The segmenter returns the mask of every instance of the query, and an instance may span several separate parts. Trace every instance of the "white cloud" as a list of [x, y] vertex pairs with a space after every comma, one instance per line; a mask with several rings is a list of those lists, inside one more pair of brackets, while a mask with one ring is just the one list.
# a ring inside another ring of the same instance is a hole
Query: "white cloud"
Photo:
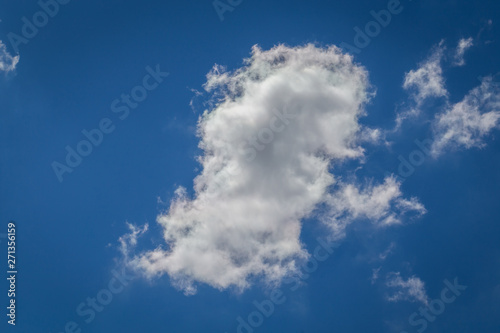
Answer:
[[452, 63], [456, 66], [464, 66], [465, 64], [464, 55], [467, 50], [471, 47], [473, 46], [473, 39], [470, 37], [466, 39], [462, 38], [460, 40], [455, 51], [454, 58], [454, 63]]
[[129, 233], [122, 236], [119, 239], [120, 246], [119, 249], [126, 260], [130, 252], [137, 244], [138, 238], [143, 234], [148, 231], [149, 227], [147, 223], [142, 227], [138, 227], [132, 224], [128, 223], [127, 222], [127, 226], [130, 231]]
[[[406, 74], [403, 88], [413, 90], [412, 98], [417, 107], [398, 113], [396, 120], [396, 129], [399, 129], [403, 121], [411, 116], [418, 115], [425, 100], [432, 97], [444, 97], [445, 105], [432, 121], [433, 141], [431, 152], [434, 157], [438, 156], [446, 149], [451, 149], [479, 147], [484, 147], [483, 139], [494, 129], [498, 127], [500, 116], [500, 92], [499, 85], [493, 82], [491, 77], [483, 78], [481, 85], [468, 92], [460, 102], [454, 104], [449, 102], [449, 94], [444, 85], [443, 71], [441, 65], [445, 49], [442, 42], [435, 47], [430, 56], [417, 70], [413, 70]], [[454, 65], [461, 66], [465, 64], [463, 57], [466, 50], [473, 46], [473, 38], [460, 39], [454, 54]]]
[[392, 302], [395, 302], [403, 300], [413, 301], [418, 301], [427, 306], [429, 298], [427, 295], [424, 282], [420, 278], [413, 276], [405, 280], [400, 276], [400, 272], [392, 272], [388, 274], [386, 282], [386, 286], [395, 289], [394, 291], [387, 299]]
[[429, 57], [422, 63], [421, 63], [419, 68], [406, 73], [403, 86], [404, 89], [413, 91], [413, 98], [417, 104], [417, 108], [421, 106], [426, 99], [433, 97], [444, 97], [448, 95], [448, 93], [445, 87], [442, 68], [441, 64], [445, 48], [442, 41], [439, 45], [436, 46]]
[[331, 227], [335, 235], [342, 237], [346, 226], [354, 220], [359, 219], [368, 219], [380, 227], [383, 227], [401, 223], [401, 216], [410, 211], [415, 212], [419, 215], [427, 213], [424, 207], [416, 198], [407, 199], [403, 198], [400, 188], [401, 184], [392, 177], [387, 177], [383, 183], [378, 185], [369, 184], [363, 188], [361, 188], [353, 184], [341, 184], [340, 189], [333, 193], [328, 195], [327, 203], [330, 207], [329, 213], [323, 217], [324, 222]]
[[19, 55], [13, 57], [7, 50], [5, 44], [4, 45], [0, 39], [0, 71], [8, 72], [11, 71], [15, 70], [16, 65], [19, 61]]
[[481, 85], [473, 89], [459, 102], [447, 107], [447, 109], [437, 115], [433, 123], [434, 141], [431, 149], [434, 156], [439, 155], [445, 149], [456, 149], [462, 147], [468, 148], [484, 146], [483, 138], [489, 134], [494, 128], [498, 127], [498, 123], [500, 118], [500, 89], [497, 83], [493, 82], [491, 77], [483, 78]]
[[[379, 255], [379, 259], [384, 260], [391, 254], [396, 246], [396, 244], [395, 242], [391, 242], [387, 249], [382, 253]], [[424, 209], [424, 207], [420, 208], [423, 209]]]
[[[254, 47], [243, 68], [231, 73], [216, 65], [208, 75], [205, 89], [219, 98], [217, 106], [200, 117], [198, 127], [203, 155], [199, 159], [204, 170], [194, 180], [194, 196], [190, 198], [185, 189], [179, 187], [167, 213], [158, 216], [157, 221], [163, 228], [167, 246], [140, 254], [131, 259], [130, 263], [150, 277], [168, 274], [174, 284], [192, 294], [198, 281], [220, 289], [231, 287], [242, 290], [249, 286], [253, 278], [262, 278], [268, 283], [279, 283], [283, 277], [294, 272], [299, 262], [309, 256], [300, 241], [301, 220], [311, 215], [318, 205], [325, 204], [330, 207], [329, 216], [335, 220], [321, 219], [335, 230], [359, 217], [373, 219], [380, 225], [396, 223], [400, 218], [389, 210], [394, 207], [400, 211], [415, 209], [422, 211], [423, 207], [414, 200], [402, 200], [398, 182], [390, 177], [381, 185], [360, 190], [353, 185], [338, 183], [335, 176], [329, 172], [330, 167], [346, 159], [363, 158], [363, 150], [360, 144], [364, 139], [378, 137], [375, 132], [368, 133], [358, 122], [370, 97], [367, 73], [363, 68], [353, 63], [353, 59], [334, 46], [324, 49], [310, 45], [292, 48], [281, 45], [267, 51]], [[333, 184], [341, 188], [337, 192], [328, 193]]]
[[399, 130], [403, 122], [408, 119], [418, 116], [425, 101], [432, 98], [448, 97], [448, 92], [445, 87], [445, 81], [443, 77], [443, 73], [442, 64], [445, 50], [444, 41], [442, 41], [433, 48], [429, 57], [419, 65], [417, 69], [411, 70], [405, 74], [403, 88], [411, 92], [411, 96], [412, 102], [410, 107], [405, 107], [405, 109], [397, 113], [395, 131]]
[[382, 267], [381, 266], [375, 269], [372, 269], [372, 275], [370, 279], [371, 280], [371, 284], [373, 284], [378, 280], [380, 271]]

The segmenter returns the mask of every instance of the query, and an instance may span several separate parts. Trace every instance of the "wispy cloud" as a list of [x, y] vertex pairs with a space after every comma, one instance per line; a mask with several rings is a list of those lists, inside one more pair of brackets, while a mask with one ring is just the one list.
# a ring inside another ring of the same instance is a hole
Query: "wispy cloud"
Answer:
[[467, 50], [471, 47], [473, 46], [473, 39], [470, 37], [466, 39], [462, 38], [460, 40], [455, 51], [454, 58], [454, 63], [452, 63], [456, 66], [464, 66], [465, 64], [464, 55]]
[[354, 184], [341, 184], [339, 190], [328, 195], [327, 203], [329, 204], [330, 210], [323, 218], [324, 222], [331, 227], [335, 234], [342, 236], [347, 224], [357, 219], [366, 219], [380, 227], [383, 227], [401, 223], [402, 216], [408, 212], [412, 212], [421, 215], [426, 213], [424, 206], [415, 198], [405, 199], [400, 189], [401, 184], [392, 177], [387, 177], [382, 184], [375, 185], [371, 184], [364, 186], [357, 186]]
[[371, 280], [371, 284], [376, 284], [374, 283], [378, 280], [380, 272], [380, 271], [382, 267], [380, 265], [380, 267], [372, 269], [372, 275], [370, 279]]
[[19, 55], [13, 56], [8, 52], [5, 44], [0, 40], [0, 71], [7, 72], [9, 72], [15, 70], [17, 63], [18, 65], [19, 59]]
[[450, 105], [442, 112], [437, 114], [433, 123], [434, 139], [432, 147], [432, 153], [436, 156], [442, 153], [446, 149], [456, 149], [462, 147], [468, 149], [474, 147], [484, 147], [483, 138], [489, 134], [494, 128], [498, 127], [498, 123], [500, 118], [500, 88], [498, 84], [492, 81], [492, 77], [487, 77], [482, 79], [481, 85], [471, 90], [460, 102]]
[[147, 223], [143, 226], [139, 227], [129, 223], [126, 224], [130, 232], [126, 234], [121, 236], [118, 240], [120, 244], [119, 249], [126, 260], [131, 250], [137, 245], [137, 241], [139, 237], [143, 234], [148, 231], [149, 227]]
[[[443, 40], [439, 45], [435, 46], [430, 57], [421, 64], [418, 69], [406, 73], [403, 88], [412, 91], [411, 99], [416, 106], [398, 114], [396, 120], [396, 129], [400, 128], [403, 121], [408, 118], [419, 114], [425, 101], [430, 98], [444, 97], [444, 104], [438, 111], [431, 122], [433, 141], [431, 149], [431, 153], [435, 158], [446, 149], [452, 150], [460, 148], [484, 147], [484, 137], [490, 134], [492, 130], [498, 127], [500, 116], [500, 91], [498, 83], [494, 82], [491, 76], [483, 78], [481, 84], [468, 92], [459, 103], [450, 103], [449, 93], [444, 85], [442, 64], [445, 49]], [[464, 52], [474, 44], [472, 38], [460, 40], [454, 54], [454, 65], [465, 65], [463, 58]]]
[[386, 286], [394, 290], [391, 295], [387, 297], [387, 300], [394, 302], [405, 300], [414, 302], [417, 301], [427, 305], [429, 298], [427, 295], [424, 282], [419, 278], [414, 275], [406, 280], [402, 278], [400, 272], [392, 272], [388, 274], [386, 281]]
[[443, 40], [441, 43], [436, 46], [429, 57], [416, 69], [406, 73], [403, 85], [403, 88], [412, 91], [412, 96], [419, 108], [427, 98], [434, 97], [443, 97], [448, 95], [445, 85], [441, 63], [445, 49]]
[[[379, 255], [379, 259], [381, 260], [385, 260], [393, 251], [396, 246], [396, 244], [395, 242], [391, 242], [387, 249]], [[422, 208], [423, 210], [423, 207]]]
[[371, 96], [366, 70], [353, 62], [353, 58], [334, 46], [325, 49], [310, 45], [302, 47], [288, 47], [281, 45], [266, 51], [254, 46], [250, 59], [245, 60], [245, 66], [231, 73], [216, 65], [208, 75], [205, 89], [217, 97], [218, 103], [211, 111], [207, 111], [199, 118], [198, 133], [203, 154], [199, 159], [204, 170], [194, 180], [194, 196], [190, 197], [185, 189], [179, 187], [167, 213], [158, 216], [157, 221], [163, 228], [166, 246], [140, 254], [131, 259], [130, 264], [150, 277], [168, 274], [175, 285], [189, 293], [195, 293], [197, 281], [221, 289], [233, 287], [241, 291], [249, 286], [253, 278], [263, 278], [266, 283], [279, 283], [283, 277], [296, 271], [298, 264], [309, 256], [300, 240], [301, 220], [312, 215], [320, 204], [329, 207], [325, 216], [320, 219], [338, 233], [342, 227], [359, 218], [373, 219], [377, 225], [388, 225], [400, 222], [399, 214], [411, 210], [424, 211], [423, 206], [413, 199], [403, 200], [397, 181], [389, 177], [383, 184], [362, 186], [338, 181], [329, 168], [347, 159], [361, 159], [365, 153], [361, 145], [366, 138], [366, 129], [357, 122], [365, 113], [364, 106]]
[[397, 113], [396, 124], [396, 129], [400, 128], [402, 124], [406, 119], [418, 116], [425, 101], [431, 98], [448, 97], [448, 92], [445, 87], [445, 81], [443, 75], [442, 63], [445, 49], [444, 41], [442, 41], [433, 48], [429, 57], [420, 64], [417, 69], [410, 70], [404, 77], [403, 88], [410, 92], [413, 105], [401, 112]]

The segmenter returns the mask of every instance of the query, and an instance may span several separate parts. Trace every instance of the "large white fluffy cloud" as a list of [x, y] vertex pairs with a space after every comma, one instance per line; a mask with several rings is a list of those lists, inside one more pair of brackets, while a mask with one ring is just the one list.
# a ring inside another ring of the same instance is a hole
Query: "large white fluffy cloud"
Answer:
[[12, 56], [7, 50], [5, 45], [0, 39], [0, 71], [8, 72], [13, 71], [16, 67], [16, 66], [19, 61], [19, 55], [15, 56]]
[[349, 223], [360, 217], [371, 219], [382, 225], [399, 222], [399, 214], [413, 209], [423, 213], [423, 208], [415, 199], [403, 200], [397, 181], [389, 177], [381, 185], [368, 185], [366, 189], [342, 182], [330, 172], [333, 166], [347, 159], [363, 158], [362, 142], [368, 138], [375, 140], [377, 131], [364, 128], [359, 123], [359, 118], [365, 114], [364, 107], [371, 95], [367, 72], [337, 47], [320, 48], [313, 45], [290, 47], [279, 45], [265, 52], [256, 46], [243, 67], [233, 72], [228, 72], [218, 65], [208, 74], [205, 89], [219, 99], [213, 110], [206, 110], [199, 120], [198, 133], [203, 154], [199, 159], [203, 169], [194, 181], [194, 195], [189, 197], [185, 188], [179, 187], [168, 211], [158, 216], [157, 221], [162, 226], [166, 246], [131, 256], [129, 263], [150, 277], [168, 273], [173, 283], [188, 293], [194, 293], [197, 281], [221, 289], [232, 287], [243, 291], [256, 277], [268, 283], [279, 283], [283, 277], [296, 271], [299, 263], [309, 256], [300, 240], [302, 220], [315, 214], [338, 236]]

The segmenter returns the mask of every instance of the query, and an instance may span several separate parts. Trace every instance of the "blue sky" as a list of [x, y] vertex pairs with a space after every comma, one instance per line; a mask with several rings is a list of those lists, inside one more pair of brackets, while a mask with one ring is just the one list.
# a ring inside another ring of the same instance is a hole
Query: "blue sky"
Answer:
[[[23, 36], [24, 16], [31, 24], [42, 8], [36, 1], [2, 1], [0, 20], [0, 248], [6, 253], [7, 222], [17, 221], [17, 259], [16, 326], [8, 324], [5, 309], [9, 301], [2, 291], [2, 332], [259, 332], [498, 332], [500, 325], [500, 263], [498, 194], [500, 157], [499, 4], [493, 1], [307, 1], [134, 2], [62, 1], [49, 9], [54, 11], [32, 37]], [[86, 137], [81, 131], [95, 132], [91, 152], [69, 167], [66, 147], [76, 151]], [[374, 23], [381, 12], [390, 14], [390, 22]], [[125, 102], [126, 95], [135, 95], [140, 102]], [[370, 40], [362, 44], [357, 28]], [[9, 290], [4, 278], [2, 290]]]

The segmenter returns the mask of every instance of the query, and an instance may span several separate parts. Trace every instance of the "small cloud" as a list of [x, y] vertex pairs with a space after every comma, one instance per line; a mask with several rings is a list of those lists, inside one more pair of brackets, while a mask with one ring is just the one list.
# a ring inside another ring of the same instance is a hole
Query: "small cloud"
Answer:
[[417, 301], [427, 305], [429, 298], [427, 295], [424, 282], [419, 278], [415, 276], [415, 275], [405, 280], [400, 276], [400, 272], [392, 272], [388, 274], [386, 281], [386, 286], [392, 289], [395, 289], [391, 295], [387, 297], [387, 300], [391, 302], [405, 301], [409, 301], [413, 302]]
[[[460, 102], [450, 103], [449, 94], [445, 88], [441, 63], [444, 57], [443, 53], [445, 49], [443, 41], [432, 50], [431, 56], [416, 70], [411, 71], [405, 75], [404, 89], [413, 90], [412, 97], [415, 107], [397, 114], [395, 130], [398, 130], [405, 119], [416, 116], [420, 113], [420, 109], [427, 98], [436, 97], [444, 97], [444, 104], [431, 122], [433, 137], [433, 143], [431, 149], [431, 153], [435, 158], [446, 149], [470, 148], [475, 147], [480, 148], [484, 147], [484, 138], [491, 133], [493, 129], [498, 128], [500, 117], [500, 91], [498, 83], [493, 82], [492, 76], [481, 78], [481, 85], [469, 91]], [[465, 65], [464, 56], [466, 50], [473, 46], [473, 38], [464, 38], [459, 41], [453, 57], [453, 65], [460, 66]], [[492, 24], [491, 19], [487, 25]]]
[[453, 65], [458, 66], [464, 66], [465, 64], [464, 55], [467, 50], [471, 47], [473, 46], [473, 41], [472, 37], [470, 37], [466, 39], [461, 38], [459, 42], [455, 51]]
[[[493, 21], [490, 19], [486, 21], [486, 22], [479, 31], [475, 39], [477, 41], [478, 41], [482, 40], [482, 36], [485, 31], [489, 31], [492, 29], [493, 25]], [[485, 40], [484, 43], [486, 45], [491, 43], [494, 41], [489, 40]]]
[[395, 247], [396, 247], [396, 243], [395, 242], [391, 242], [389, 246], [384, 252], [379, 255], [379, 257], [381, 260], [385, 260], [392, 252]]
[[489, 134], [494, 129], [498, 127], [500, 116], [500, 88], [498, 84], [492, 81], [492, 77], [487, 77], [482, 79], [481, 85], [471, 90], [460, 102], [450, 105], [442, 112], [437, 114], [433, 122], [433, 130], [434, 140], [431, 150], [434, 156], [440, 155], [444, 149], [457, 149], [461, 147], [468, 149], [474, 147], [480, 148], [484, 146], [483, 138]]
[[120, 244], [119, 249], [122, 254], [127, 259], [131, 249], [137, 245], [137, 241], [138, 237], [147, 232], [149, 227], [147, 223], [142, 227], [138, 227], [134, 225], [127, 222], [127, 227], [129, 228], [130, 232], [122, 236], [118, 240]]
[[426, 99], [433, 97], [435, 98], [440, 97], [444, 97], [448, 95], [448, 93], [444, 85], [443, 71], [441, 64], [445, 49], [443, 40], [434, 48], [431, 55], [415, 70], [412, 70], [405, 75], [403, 86], [404, 89], [409, 90], [413, 92], [412, 97], [415, 101], [417, 105], [417, 108], [421, 106]]
[[200, 91], [196, 89], [190, 88], [188, 89], [194, 94], [189, 103], [190, 106], [193, 112], [193, 113], [197, 113], [201, 112], [204, 108], [206, 103], [204, 102], [200, 102], [202, 95], [203, 97], [203, 92]]
[[6, 46], [0, 39], [0, 71], [3, 71], [7, 73], [14, 70], [19, 61], [19, 55], [13, 56], [7, 51]]
[[372, 269], [372, 276], [370, 280], [371, 280], [371, 284], [373, 284], [377, 281], [379, 277], [379, 273], [382, 267], [379, 267], [375, 269]]
[[443, 40], [438, 45], [434, 46], [429, 57], [419, 65], [417, 69], [411, 70], [405, 74], [403, 88], [411, 93], [412, 105], [397, 113], [395, 131], [399, 130], [405, 120], [416, 117], [420, 114], [421, 108], [428, 99], [433, 98], [448, 97], [448, 92], [445, 86], [445, 81], [443, 77], [442, 60], [443, 62], [445, 48]]
[[377, 185], [369, 184], [365, 186], [359, 186], [355, 184], [341, 184], [338, 190], [329, 195], [327, 202], [330, 209], [328, 213], [323, 218], [324, 223], [328, 225], [337, 236], [341, 237], [344, 233], [347, 225], [358, 219], [367, 219], [379, 227], [384, 227], [401, 223], [403, 215], [409, 212], [414, 212], [419, 216], [426, 213], [425, 207], [415, 198], [405, 199], [402, 194], [400, 187], [401, 183], [397, 181], [394, 177], [386, 177], [383, 183]]

